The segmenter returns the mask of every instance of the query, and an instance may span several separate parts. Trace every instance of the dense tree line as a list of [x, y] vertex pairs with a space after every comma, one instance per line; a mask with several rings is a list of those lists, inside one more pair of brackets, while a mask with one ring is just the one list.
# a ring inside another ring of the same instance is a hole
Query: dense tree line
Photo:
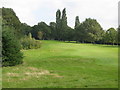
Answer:
[[48, 25], [44, 22], [40, 22], [32, 27], [28, 25], [25, 23], [21, 23], [19, 19], [16, 15], [14, 11], [12, 9], [8, 8], [2, 8], [2, 19], [3, 17], [2, 23], [2, 27], [7, 26], [9, 26], [14, 32], [17, 38], [22, 38], [28, 36], [30, 32], [33, 35], [31, 36], [38, 40], [52, 40], [69, 41], [74, 41], [72, 40], [79, 42], [84, 43], [94, 43], [111, 44], [117, 44], [118, 42], [118, 29], [110, 28], [107, 30], [103, 30], [103, 29], [99, 23], [94, 19], [88, 18], [84, 21], [80, 23], [79, 18], [79, 16], [76, 16], [75, 20], [75, 24], [74, 28], [69, 27], [67, 24], [67, 18], [66, 9], [64, 8], [62, 12], [58, 9], [56, 13], [56, 22], [50, 22], [50, 24]]
[[44, 40], [49, 40], [53, 39], [51, 40], [68, 41], [74, 41], [84, 43], [90, 43], [105, 44], [120, 44], [120, 43], [118, 43], [118, 30], [113, 28], [109, 28], [108, 30], [103, 30], [103, 29], [100, 24], [99, 24], [97, 20], [89, 18], [88, 18], [84, 21], [80, 23], [79, 18], [79, 16], [76, 16], [75, 20], [75, 24], [74, 29], [68, 26], [67, 24], [67, 20], [66, 9], [64, 8], [62, 12], [58, 9], [56, 13], [56, 22], [50, 22], [50, 25], [48, 25], [44, 22], [37, 23], [39, 24], [34, 26], [33, 25], [31, 32], [32, 32], [32, 36], [37, 39]]
[[112, 28], [112, 27], [107, 30], [103, 30], [103, 29], [96, 19], [87, 18], [85, 21], [81, 22], [80, 23], [79, 16], [76, 16], [75, 19], [75, 24], [74, 28], [71, 28], [71, 27], [67, 25], [67, 16], [65, 7], [62, 11], [62, 12], [58, 9], [56, 13], [56, 22], [50, 22], [50, 24], [48, 25], [44, 22], [39, 22], [38, 24], [31, 27], [25, 23], [21, 23], [19, 19], [16, 15], [12, 8], [6, 8], [2, 7], [4, 8], [0, 8], [1, 11], [2, 9], [2, 14], [0, 14], [0, 19], [2, 22], [2, 42], [3, 48], [2, 46], [3, 60], [4, 66], [14, 65], [22, 63], [22, 58], [23, 56], [20, 50], [23, 49], [39, 48], [41, 43], [38, 41], [35, 40], [50, 40], [69, 41], [74, 41], [84, 43], [88, 43], [107, 44], [112, 44], [112, 45], [116, 44], [120, 44], [120, 36], [119, 38], [120, 32], [120, 26], [116, 29]]
[[84, 21], [80, 23], [79, 18], [79, 16], [76, 16], [75, 20], [75, 24], [74, 28], [69, 27], [67, 24], [67, 18], [66, 9], [64, 8], [62, 12], [58, 9], [56, 13], [56, 22], [50, 22], [50, 24], [48, 25], [44, 22], [40, 22], [32, 27], [28, 25], [25, 23], [21, 23], [19, 19], [16, 15], [12, 9], [4, 8], [2, 8], [3, 14], [2, 12], [3, 18], [3, 22], [2, 26], [10, 26], [8, 27], [13, 28], [15, 34], [18, 38], [22, 38], [29, 34], [30, 32], [32, 35], [32, 37], [38, 40], [52, 40], [69, 41], [74, 41], [72, 40], [79, 42], [84, 43], [93, 43], [110, 44], [117, 44], [118, 42], [118, 29], [110, 28], [107, 30], [103, 30], [103, 29], [99, 23], [94, 19], [88, 18]]

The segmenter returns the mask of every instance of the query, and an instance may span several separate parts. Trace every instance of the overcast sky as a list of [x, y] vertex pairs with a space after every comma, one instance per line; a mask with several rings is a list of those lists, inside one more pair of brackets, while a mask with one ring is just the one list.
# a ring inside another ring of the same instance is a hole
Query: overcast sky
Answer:
[[0, 3], [1, 7], [3, 7], [12, 8], [16, 13], [16, 14], [19, 18], [22, 23], [27, 23], [27, 24], [32, 26], [38, 23], [39, 22], [43, 21], [49, 24], [49, 22], [55, 22], [56, 14], [57, 9], [63, 10], [61, 9], [66, 8], [68, 24], [69, 26], [74, 27], [75, 19], [76, 16], [79, 16], [80, 22], [83, 22], [85, 19], [90, 17], [91, 18], [97, 19], [97, 20], [101, 25], [104, 28], [102, 29], [107, 29], [111, 27], [117, 28], [118, 24], [118, 1], [120, 0], [2, 0], [2, 6]]

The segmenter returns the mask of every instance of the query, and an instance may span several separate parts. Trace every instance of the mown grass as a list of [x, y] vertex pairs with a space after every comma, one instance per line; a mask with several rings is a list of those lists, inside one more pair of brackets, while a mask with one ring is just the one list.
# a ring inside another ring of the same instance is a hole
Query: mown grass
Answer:
[[116, 46], [104, 45], [100, 45], [71, 43], [55, 41], [42, 41], [42, 46], [40, 49], [24, 50], [23, 49], [24, 57], [24, 63], [21, 65], [16, 66], [12, 67], [4, 67], [3, 70], [3, 88], [117, 88], [118, 86], [118, 47]]

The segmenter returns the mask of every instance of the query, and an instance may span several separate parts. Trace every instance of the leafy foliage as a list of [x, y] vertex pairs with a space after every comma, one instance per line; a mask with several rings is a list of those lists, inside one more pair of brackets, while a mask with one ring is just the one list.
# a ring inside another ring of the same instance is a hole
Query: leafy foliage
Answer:
[[14, 9], [8, 8], [1, 8], [2, 10], [2, 27], [6, 27], [6, 26], [10, 28], [13, 28], [11, 29], [15, 31], [14, 32], [18, 39], [19, 38], [20, 38], [21, 35], [20, 30], [21, 23], [19, 19], [16, 15], [14, 11], [12, 10]]
[[55, 37], [57, 37], [56, 24], [55, 22], [50, 22], [50, 26], [49, 24], [51, 31], [50, 39], [51, 38], [53, 40], [57, 40], [57, 38]]
[[31, 32], [32, 29], [31, 26], [30, 26], [25, 23], [21, 23], [20, 31], [21, 29], [20, 34], [21, 32], [21, 37], [23, 37], [27, 35]]
[[[58, 9], [56, 13], [56, 22], [50, 22], [50, 23], [49, 27], [45, 22], [41, 22], [37, 24], [39, 25], [34, 25], [32, 28], [32, 34], [35, 39], [49, 40], [53, 39], [51, 40], [67, 41], [74, 41], [72, 40], [79, 42], [86, 43], [90, 43], [107, 44], [112, 44], [114, 42], [116, 44], [118, 43], [117, 38], [118, 38], [117, 34], [113, 34], [115, 33], [114, 30], [112, 30], [111, 35], [108, 35], [106, 31], [104, 30], [103, 29], [96, 19], [87, 18], [86, 20], [81, 23], [80, 24], [79, 17], [80, 16], [76, 16], [75, 21], [75, 25], [74, 29], [68, 26], [67, 23], [67, 18], [66, 9], [65, 7], [62, 11], [62, 12]], [[110, 38], [109, 36], [111, 36], [111, 40], [108, 41], [109, 37]]]
[[117, 31], [113, 28], [111, 28], [107, 30], [105, 34], [104, 39], [105, 43], [113, 43], [111, 44], [117, 43]]
[[22, 59], [23, 57], [23, 56], [20, 50], [21, 48], [19, 41], [17, 40], [14, 34], [10, 29], [11, 28], [6, 28], [8, 27], [4, 28], [3, 27], [2, 36], [2, 56], [3, 54], [2, 58], [3, 57], [2, 61], [2, 65], [5, 66], [12, 66], [23, 63]]
[[44, 22], [40, 22], [40, 23], [37, 24], [39, 25], [35, 25], [32, 27], [32, 31], [31, 31], [34, 38], [36, 39], [40, 39], [40, 36], [38, 35], [40, 35], [39, 31], [40, 32], [42, 33], [42, 37], [41, 37], [43, 40], [47, 40], [50, 39], [51, 30], [49, 26]]
[[12, 66], [17, 65], [23, 63], [22, 59], [23, 57], [23, 56], [20, 50], [21, 48], [20, 41], [19, 43], [18, 37], [19, 39], [21, 35], [20, 30], [21, 23], [13, 10], [9, 8], [0, 8], [1, 11], [2, 9], [2, 16], [1, 14], [2, 18], [1, 16], [2, 22], [2, 66]]
[[87, 19], [82, 23], [79, 25], [80, 26], [76, 28], [76, 31], [77, 35], [75, 36], [77, 36], [76, 40], [82, 42], [94, 42], [99, 40], [100, 38], [101, 40], [101, 34], [103, 30], [102, 29], [102, 28], [98, 22], [94, 19], [91, 19], [89, 18]]
[[56, 13], [56, 38], [57, 40], [61, 40], [61, 32], [62, 34], [61, 27], [61, 11], [58, 9]]
[[1, 8], [0, 8], [2, 11], [2, 27], [6, 27], [6, 26], [10, 28], [13, 28], [11, 29], [15, 31], [14, 32], [17, 38], [19, 39], [23, 37], [24, 37], [24, 36], [29, 34], [31, 30], [31, 27], [28, 25], [24, 23], [21, 23], [15, 12], [14, 13], [13, 9], [9, 8], [3, 8], [5, 7]]
[[75, 28], [76, 30], [79, 25], [80, 25], [79, 16], [76, 16], [75, 21]]
[[29, 35], [21, 39], [22, 50], [23, 49], [36, 49], [41, 47], [41, 42], [36, 40], [33, 38], [32, 37], [31, 33], [29, 33]]

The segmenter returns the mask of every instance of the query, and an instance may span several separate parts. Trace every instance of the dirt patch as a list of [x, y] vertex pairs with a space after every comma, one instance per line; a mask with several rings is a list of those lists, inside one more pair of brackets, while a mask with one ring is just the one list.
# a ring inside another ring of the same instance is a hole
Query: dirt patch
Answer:
[[49, 71], [48, 70], [44, 70], [40, 72], [26, 72], [25, 75], [30, 76], [34, 76], [45, 75], [49, 74]]
[[7, 76], [12, 76], [15, 77], [13, 76], [17, 77], [20, 75], [17, 73], [7, 73]]
[[[47, 70], [40, 69], [32, 67], [28, 67], [23, 71], [25, 72], [16, 73], [12, 73], [10, 72], [6, 74], [6, 75], [10, 77], [19, 77], [19, 80], [25, 80], [25, 81], [30, 79], [34, 77], [37, 78], [39, 78], [44, 75], [49, 75], [53, 77], [60, 78], [61, 78], [65, 77], [57, 74], [51, 73]], [[15, 80], [12, 78], [9, 80], [8, 78], [7, 81], [7, 82], [11, 82], [9, 81], [11, 80]], [[18, 69], [17, 67], [16, 69]]]
[[38, 78], [42, 75], [50, 75], [54, 77], [63, 78], [65, 76], [61, 76], [57, 74], [53, 74], [52, 72], [52, 74], [47, 70], [42, 70], [38, 72], [33, 71], [35, 72], [29, 72], [23, 73], [27, 76], [32, 76]]

